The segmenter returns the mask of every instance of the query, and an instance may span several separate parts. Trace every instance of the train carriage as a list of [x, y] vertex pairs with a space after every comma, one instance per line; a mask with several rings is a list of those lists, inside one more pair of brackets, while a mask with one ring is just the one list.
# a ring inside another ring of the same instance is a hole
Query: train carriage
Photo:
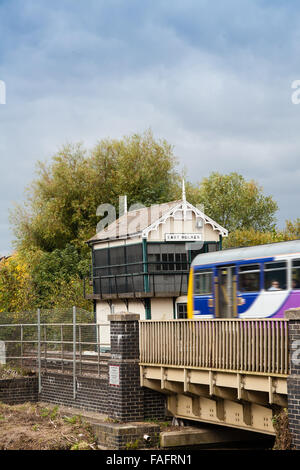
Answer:
[[188, 298], [188, 318], [282, 318], [286, 309], [300, 307], [300, 240], [289, 241], [256, 246], [223, 250], [223, 251], [207, 253], [196, 256], [192, 263], [189, 277]]

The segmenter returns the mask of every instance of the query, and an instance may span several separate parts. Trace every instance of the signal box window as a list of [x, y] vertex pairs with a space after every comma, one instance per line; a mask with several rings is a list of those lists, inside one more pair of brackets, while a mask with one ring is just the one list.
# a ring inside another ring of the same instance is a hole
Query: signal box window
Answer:
[[286, 262], [271, 262], [269, 263], [265, 263], [264, 274], [264, 286], [265, 290], [270, 291], [274, 291], [283, 290], [287, 288], [287, 275]]
[[258, 292], [260, 289], [260, 266], [257, 264], [250, 265], [240, 266], [239, 271], [239, 291], [242, 292]]
[[178, 303], [177, 306], [177, 319], [187, 319], [187, 304], [185, 303]]
[[292, 289], [296, 290], [300, 289], [300, 260], [293, 260], [292, 263]]
[[210, 272], [206, 271], [206, 272], [199, 273], [195, 273], [194, 278], [194, 294], [197, 295], [208, 295], [212, 294], [212, 272]]

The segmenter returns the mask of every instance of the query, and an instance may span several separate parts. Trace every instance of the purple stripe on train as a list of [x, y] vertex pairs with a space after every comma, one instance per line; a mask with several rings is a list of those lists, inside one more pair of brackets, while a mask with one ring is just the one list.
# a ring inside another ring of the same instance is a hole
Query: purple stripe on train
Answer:
[[288, 297], [283, 303], [281, 307], [274, 313], [276, 314], [271, 315], [270, 318], [283, 318], [286, 310], [290, 309], [291, 308], [295, 308], [300, 307], [300, 293], [299, 291], [297, 292], [291, 292]]

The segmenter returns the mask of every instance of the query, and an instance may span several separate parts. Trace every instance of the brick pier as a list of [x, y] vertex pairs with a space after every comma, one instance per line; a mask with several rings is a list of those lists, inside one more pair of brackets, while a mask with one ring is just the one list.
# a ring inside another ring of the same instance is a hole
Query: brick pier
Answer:
[[144, 419], [144, 395], [140, 383], [139, 354], [139, 315], [136, 314], [121, 313], [107, 316], [110, 323], [111, 347], [111, 356], [108, 365], [108, 387], [109, 417], [123, 421], [135, 421]]
[[289, 345], [290, 367], [290, 372], [287, 379], [288, 401], [288, 412], [289, 428], [291, 435], [294, 448], [300, 451], [300, 307], [286, 311], [285, 315], [289, 322]]

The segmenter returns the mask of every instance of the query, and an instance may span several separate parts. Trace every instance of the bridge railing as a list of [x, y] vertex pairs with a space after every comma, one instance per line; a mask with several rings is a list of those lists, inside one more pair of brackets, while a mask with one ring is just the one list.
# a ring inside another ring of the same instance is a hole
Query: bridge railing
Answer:
[[141, 364], [149, 364], [200, 368], [218, 370], [228, 370], [246, 372], [287, 375], [289, 366], [288, 347], [288, 321], [284, 319], [262, 319], [258, 320], [224, 319], [216, 320], [182, 320], [160, 321], [140, 321], [140, 356]]

